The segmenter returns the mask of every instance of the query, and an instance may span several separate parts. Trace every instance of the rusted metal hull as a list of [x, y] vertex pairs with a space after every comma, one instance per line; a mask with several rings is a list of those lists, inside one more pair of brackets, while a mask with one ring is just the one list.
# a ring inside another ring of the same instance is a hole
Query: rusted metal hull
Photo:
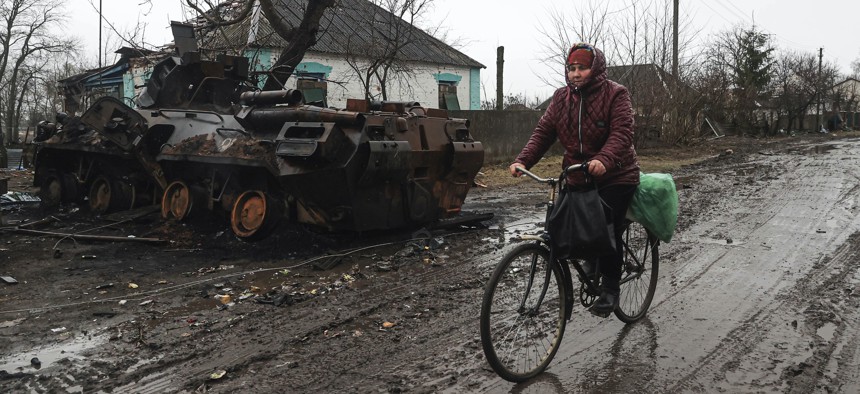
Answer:
[[[185, 220], [208, 215], [227, 217], [236, 236], [250, 241], [267, 236], [283, 220], [309, 224], [335, 231], [362, 231], [416, 226], [457, 215], [483, 162], [483, 146], [469, 136], [467, 120], [448, 118], [446, 112], [407, 102], [373, 104], [351, 99], [350, 108], [339, 110], [302, 105], [295, 91], [241, 93], [236, 102], [226, 104], [217, 89], [242, 89], [244, 81], [221, 80], [209, 88], [203, 86], [211, 78], [198, 70], [229, 77], [223, 62], [206, 62], [192, 57], [187, 63], [172, 61], [157, 65], [155, 75], [199, 89], [189, 94], [175, 89], [152, 89], [139, 108], [132, 108], [113, 98], [101, 98], [80, 117], [61, 117], [56, 124], [44, 124], [36, 158], [35, 185], [41, 185], [47, 201], [58, 204], [88, 200], [93, 211], [104, 212], [155, 203], [162, 203], [162, 215], [169, 220]], [[219, 97], [208, 102], [200, 97]], [[195, 75], [199, 80], [182, 80]], [[233, 67], [244, 62], [230, 61]]]

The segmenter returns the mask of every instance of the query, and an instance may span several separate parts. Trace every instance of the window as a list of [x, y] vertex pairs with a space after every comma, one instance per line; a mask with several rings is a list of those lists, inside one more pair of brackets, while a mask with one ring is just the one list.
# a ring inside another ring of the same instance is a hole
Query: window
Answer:
[[439, 81], [439, 109], [455, 110], [459, 110], [460, 108], [457, 95], [457, 89], [456, 82]]
[[297, 82], [296, 88], [302, 92], [304, 97], [304, 102], [307, 104], [323, 107], [327, 107], [327, 84], [324, 79], [326, 77], [321, 73], [316, 73], [296, 72]]
[[457, 86], [463, 77], [454, 73], [444, 73], [434, 74], [439, 89], [438, 108], [450, 110], [459, 110], [460, 106], [457, 94]]

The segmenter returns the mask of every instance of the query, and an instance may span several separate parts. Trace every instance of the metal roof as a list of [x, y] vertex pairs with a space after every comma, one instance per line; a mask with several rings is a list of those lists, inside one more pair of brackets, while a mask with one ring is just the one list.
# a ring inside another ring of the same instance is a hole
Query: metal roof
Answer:
[[[480, 68], [487, 68], [482, 64], [382, 8], [366, 0], [339, 0], [334, 7], [327, 10], [320, 22], [320, 29], [316, 44], [308, 51], [326, 54], [343, 55], [362, 53], [392, 42], [388, 37], [395, 31], [405, 32], [409, 28], [414, 37], [404, 43], [404, 47], [400, 49], [400, 59], [410, 61]], [[243, 22], [225, 27], [223, 32], [213, 31], [209, 33], [210, 41], [203, 46], [216, 50], [245, 45], [247, 43], [252, 17], [248, 17]], [[251, 46], [274, 48], [284, 48], [288, 43], [275, 33], [265, 17], [260, 16], [255, 39]], [[299, 25], [308, 0], [289, 0], [286, 5], [282, 1], [275, 5], [287, 25], [294, 26]]]

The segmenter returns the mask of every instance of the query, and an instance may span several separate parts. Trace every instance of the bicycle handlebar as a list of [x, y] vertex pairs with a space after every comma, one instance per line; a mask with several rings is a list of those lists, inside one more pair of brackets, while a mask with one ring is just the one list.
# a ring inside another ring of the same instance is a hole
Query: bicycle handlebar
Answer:
[[[541, 183], [553, 184], [557, 180], [554, 178], [542, 178], [531, 172], [525, 169], [520, 167], [516, 167], [516, 171], [518, 171]], [[575, 164], [568, 167], [564, 169], [560, 177], [561, 178], [570, 173], [574, 171], [581, 170], [587, 172], [589, 161], [587, 161], [580, 164]]]

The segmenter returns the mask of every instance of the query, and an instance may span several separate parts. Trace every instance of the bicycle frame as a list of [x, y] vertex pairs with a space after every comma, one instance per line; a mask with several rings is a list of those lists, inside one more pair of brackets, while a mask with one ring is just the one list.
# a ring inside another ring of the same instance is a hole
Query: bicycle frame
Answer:
[[[547, 204], [544, 225], [544, 233], [540, 235], [524, 235], [519, 238], [523, 240], [530, 240], [542, 245], [549, 250], [550, 254], [549, 262], [545, 273], [544, 284], [535, 306], [529, 313], [534, 313], [540, 308], [549, 285], [549, 276], [552, 272], [554, 264], [558, 266], [562, 275], [559, 279], [566, 282], [567, 302], [565, 306], [565, 317], [568, 321], [571, 317], [574, 303], [573, 290], [573, 276], [569, 266], [573, 265], [581, 283], [585, 284], [588, 292], [592, 294], [598, 294], [602, 291], [596, 279], [589, 279], [577, 258], [570, 260], [570, 264], [563, 264], [561, 260], [555, 258], [553, 250], [550, 245], [547, 224], [555, 203], [555, 198], [565, 174], [576, 169], [586, 169], [587, 163], [567, 167], [558, 180], [551, 178], [542, 178], [524, 169], [519, 169], [522, 173], [539, 182], [545, 183], [550, 186], [549, 200]], [[634, 254], [626, 240], [622, 238], [622, 244], [616, 246], [623, 248], [626, 254], [632, 259], [637, 268], [642, 266], [641, 259]], [[537, 262], [537, 255], [532, 260], [530, 274], [525, 294], [529, 294], [534, 280], [534, 274]], [[622, 280], [621, 285], [640, 276], [641, 271]], [[525, 306], [526, 300], [524, 295], [519, 308], [520, 313], [525, 313]], [[651, 246], [649, 241], [644, 253], [646, 257]], [[629, 221], [625, 224], [630, 226]]]

